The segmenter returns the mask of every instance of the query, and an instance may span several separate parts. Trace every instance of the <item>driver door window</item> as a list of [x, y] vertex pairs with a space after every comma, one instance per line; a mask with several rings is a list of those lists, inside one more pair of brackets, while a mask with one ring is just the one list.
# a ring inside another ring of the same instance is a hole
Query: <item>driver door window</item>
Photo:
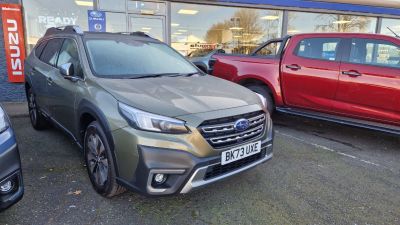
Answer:
[[350, 63], [364, 64], [368, 65], [377, 66], [382, 66], [389, 67], [400, 68], [400, 47], [390, 42], [382, 40], [364, 39], [353, 39], [351, 44], [351, 48], [349, 60]]
[[57, 63], [57, 68], [67, 63], [71, 63], [73, 65], [74, 69], [74, 76], [83, 77], [82, 70], [80, 64], [79, 56], [76, 44], [74, 40], [70, 39], [65, 39], [60, 52], [59, 55]]

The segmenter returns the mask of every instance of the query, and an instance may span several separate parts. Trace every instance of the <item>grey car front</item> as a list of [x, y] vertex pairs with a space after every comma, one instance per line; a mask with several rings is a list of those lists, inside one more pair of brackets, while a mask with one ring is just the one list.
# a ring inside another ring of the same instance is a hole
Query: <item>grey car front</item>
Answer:
[[4, 109], [0, 106], [0, 211], [4, 210], [17, 202], [22, 198], [24, 191], [22, 178], [21, 165], [19, 153], [15, 136], [9, 119]]

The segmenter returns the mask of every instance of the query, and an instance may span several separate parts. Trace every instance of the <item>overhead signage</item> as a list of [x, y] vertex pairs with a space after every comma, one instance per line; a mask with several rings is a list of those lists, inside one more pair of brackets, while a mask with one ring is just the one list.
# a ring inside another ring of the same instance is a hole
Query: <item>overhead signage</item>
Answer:
[[24, 68], [25, 51], [24, 38], [21, 5], [15, 4], [0, 4], [2, 15], [2, 19], [5, 51], [8, 76], [8, 82], [19, 83], [24, 82]]

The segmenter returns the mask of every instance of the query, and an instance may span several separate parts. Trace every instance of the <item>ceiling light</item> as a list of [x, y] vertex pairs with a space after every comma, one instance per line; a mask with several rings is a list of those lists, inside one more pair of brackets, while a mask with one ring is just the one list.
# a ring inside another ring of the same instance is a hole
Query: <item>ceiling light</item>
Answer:
[[84, 1], [76, 0], [75, 3], [77, 5], [82, 6], [86, 6], [93, 7], [93, 1]]
[[179, 32], [175, 32], [174, 35], [181, 35], [183, 34]]
[[176, 31], [183, 32], [181, 33], [188, 32], [186, 31], [188, 30], [180, 29]]
[[178, 14], [193, 15], [197, 14], [199, 11], [197, 10], [181, 9], [178, 11]]
[[241, 38], [243, 36], [239, 35], [236, 35], [232, 37], [236, 38]]
[[177, 27], [181, 25], [177, 23], [176, 23], [171, 23], [172, 28], [173, 27]]
[[153, 28], [147, 27], [143, 27], [140, 29], [145, 30], [151, 30]]
[[238, 27], [232, 27], [228, 29], [232, 30], [242, 30], [244, 28]]
[[299, 33], [301, 31], [299, 30], [288, 30], [287, 33]]
[[261, 19], [266, 20], [274, 20], [279, 19], [279, 16], [269, 15], [261, 17]]
[[155, 11], [153, 10], [141, 9], [140, 12], [142, 14], [150, 15], [154, 15], [155, 13]]
[[337, 20], [339, 21], [334, 21], [331, 23], [338, 24], [344, 24], [351, 23], [351, 21], [345, 20]]

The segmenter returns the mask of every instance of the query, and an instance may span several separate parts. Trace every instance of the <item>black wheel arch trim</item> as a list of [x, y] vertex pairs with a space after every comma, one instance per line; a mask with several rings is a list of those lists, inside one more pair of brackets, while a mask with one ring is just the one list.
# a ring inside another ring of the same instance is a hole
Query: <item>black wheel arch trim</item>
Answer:
[[95, 118], [95, 120], [99, 122], [103, 129], [105, 134], [112, 153], [114, 165], [115, 165], [116, 176], [118, 177], [119, 176], [118, 165], [116, 161], [116, 157], [114, 149], [115, 148], [114, 141], [112, 135], [111, 129], [107, 120], [103, 112], [95, 105], [87, 100], [84, 99], [79, 103], [77, 112], [78, 112], [77, 129], [78, 134], [76, 135], [78, 138], [77, 140], [80, 142], [84, 151], [84, 136], [83, 136], [85, 131], [81, 126], [81, 117], [86, 113], [90, 115]]

